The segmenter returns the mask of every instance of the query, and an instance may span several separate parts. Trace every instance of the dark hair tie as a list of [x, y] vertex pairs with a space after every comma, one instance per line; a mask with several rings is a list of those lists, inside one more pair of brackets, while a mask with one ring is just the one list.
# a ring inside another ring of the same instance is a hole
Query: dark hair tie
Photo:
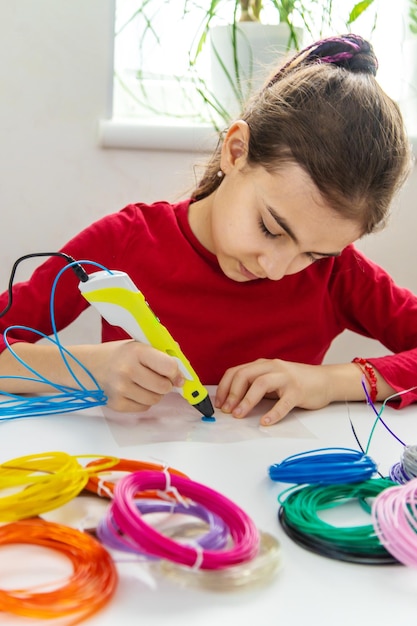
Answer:
[[358, 35], [350, 34], [335, 37], [331, 37], [318, 41], [303, 49], [297, 54], [277, 72], [269, 82], [266, 87], [272, 86], [286, 71], [290, 71], [306, 65], [318, 63], [329, 63], [346, 69], [353, 72], [362, 73], [369, 73], [375, 76], [378, 68], [378, 62], [373, 50], [371, 44]]
[[358, 35], [349, 34], [338, 37], [331, 37], [314, 44], [312, 48], [303, 61], [304, 63], [315, 62], [323, 62], [332, 63], [340, 67], [344, 67], [351, 71], [370, 73], [375, 76], [378, 68], [378, 62], [373, 50], [371, 44]]

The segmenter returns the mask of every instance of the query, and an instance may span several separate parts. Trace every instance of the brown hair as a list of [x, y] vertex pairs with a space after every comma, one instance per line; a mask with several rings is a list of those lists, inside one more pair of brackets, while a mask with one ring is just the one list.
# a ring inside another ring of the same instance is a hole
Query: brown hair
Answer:
[[[296, 162], [308, 173], [326, 201], [345, 218], [355, 220], [362, 224], [363, 233], [372, 232], [376, 227], [385, 223], [393, 196], [408, 174], [411, 162], [409, 143], [399, 107], [382, 89], [375, 78], [377, 60], [369, 43], [354, 34], [327, 39], [308, 47], [279, 69], [268, 82], [249, 102], [241, 117], [248, 124], [250, 131], [247, 159], [249, 166], [257, 165], [272, 171], [289, 162]], [[197, 200], [208, 196], [222, 183], [218, 175], [222, 142], [220, 141], [192, 197]]]

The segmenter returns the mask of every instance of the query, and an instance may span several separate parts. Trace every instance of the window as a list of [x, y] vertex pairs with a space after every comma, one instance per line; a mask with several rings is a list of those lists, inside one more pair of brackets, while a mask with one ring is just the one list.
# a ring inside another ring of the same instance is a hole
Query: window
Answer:
[[[201, 136], [211, 137], [213, 128], [219, 121], [205, 96], [211, 93], [210, 58], [209, 45], [204, 46], [194, 65], [190, 66], [190, 59], [194, 59], [199, 31], [206, 9], [207, 2], [186, 0], [172, 2], [167, 0], [116, 0], [113, 97], [113, 111], [111, 120], [103, 122], [102, 135], [104, 145], [122, 145], [125, 140], [133, 148], [138, 140], [145, 148], [148, 141], [155, 147], [181, 149], [195, 149], [196, 144], [201, 145]], [[375, 0], [350, 29], [372, 41], [380, 63], [378, 78], [383, 87], [403, 108], [411, 134], [417, 135], [411, 113], [417, 110], [417, 59], [417, 34], [411, 36], [408, 26], [409, 0]], [[337, 5], [339, 13], [330, 31], [325, 25], [321, 32], [307, 34], [309, 41], [337, 32], [346, 32], [346, 17], [355, 2], [351, 0], [340, 0]], [[235, 3], [223, 2], [223, 12], [217, 17], [217, 24], [231, 19], [230, 11]], [[271, 9], [267, 19], [276, 23], [276, 10]], [[317, 0], [310, 0], [313, 8]]]

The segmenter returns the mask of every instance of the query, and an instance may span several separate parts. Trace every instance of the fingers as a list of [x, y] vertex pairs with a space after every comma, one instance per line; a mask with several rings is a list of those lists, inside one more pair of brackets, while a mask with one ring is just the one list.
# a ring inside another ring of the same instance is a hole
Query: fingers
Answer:
[[174, 387], [181, 387], [184, 383], [184, 378], [179, 369], [178, 364], [174, 358], [147, 345], [129, 341], [120, 346], [119, 350], [112, 354], [107, 372], [105, 389], [108, 400], [107, 404], [112, 409], [119, 412], [143, 412], [160, 401], [164, 395], [172, 391]]
[[283, 396], [273, 406], [269, 411], [262, 416], [260, 420], [260, 424], [264, 426], [270, 426], [277, 423], [287, 416], [290, 411], [297, 405], [288, 398]]
[[[140, 359], [137, 357], [137, 363], [140, 367], [135, 368], [132, 378], [138, 384], [145, 384], [146, 388], [163, 393], [167, 393], [172, 390], [172, 387], [180, 387], [184, 384], [185, 380], [183, 375], [180, 371], [176, 359], [161, 351], [155, 349], [150, 346], [140, 345]], [[138, 343], [136, 341], [134, 347], [137, 350]]]
[[254, 362], [237, 366], [227, 370], [223, 376], [217, 388], [215, 399], [215, 406], [225, 412], [230, 413], [235, 410], [255, 379], [266, 371], [266, 360], [260, 359]]
[[254, 362], [231, 368], [226, 371], [218, 386], [215, 399], [216, 407], [225, 412], [230, 412], [237, 417], [243, 417], [258, 402], [268, 393], [275, 391], [277, 388], [277, 374], [271, 360], [260, 359]]
[[230, 413], [237, 418], [243, 418], [266, 396], [278, 397], [278, 401], [272, 406], [270, 410], [261, 417], [261, 425], [268, 426], [281, 421], [297, 404], [297, 386], [289, 375], [283, 362], [261, 359], [255, 362], [232, 368], [226, 372], [218, 387], [215, 402], [216, 408], [220, 408], [223, 412]]
[[[243, 412], [243, 407], [238, 405], [240, 404], [250, 386], [249, 381], [243, 377], [238, 368], [232, 368], [225, 373], [217, 388], [215, 399], [215, 404], [216, 408], [220, 408], [224, 413], [232, 413], [237, 417], [244, 416], [239, 414]], [[236, 409], [239, 413], [236, 414]]]
[[[225, 411], [232, 413], [233, 417], [240, 418], [244, 418], [266, 395], [262, 390], [271, 386], [267, 384], [269, 377], [266, 376], [261, 379], [257, 379], [242, 398], [231, 411]], [[269, 426], [277, 423], [283, 419], [296, 405], [293, 393], [289, 392], [283, 392], [279, 399], [260, 419], [260, 424], [264, 426]]]

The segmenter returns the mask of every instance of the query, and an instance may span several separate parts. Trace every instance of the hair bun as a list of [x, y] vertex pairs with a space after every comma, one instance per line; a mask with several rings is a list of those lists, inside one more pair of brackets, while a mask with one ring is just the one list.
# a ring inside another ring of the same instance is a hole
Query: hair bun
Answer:
[[376, 74], [378, 67], [378, 62], [372, 47], [370, 43], [358, 35], [350, 34], [334, 37], [330, 37], [315, 43], [302, 52], [308, 52], [300, 64], [305, 64], [321, 62], [331, 63], [344, 68], [352, 72]]

